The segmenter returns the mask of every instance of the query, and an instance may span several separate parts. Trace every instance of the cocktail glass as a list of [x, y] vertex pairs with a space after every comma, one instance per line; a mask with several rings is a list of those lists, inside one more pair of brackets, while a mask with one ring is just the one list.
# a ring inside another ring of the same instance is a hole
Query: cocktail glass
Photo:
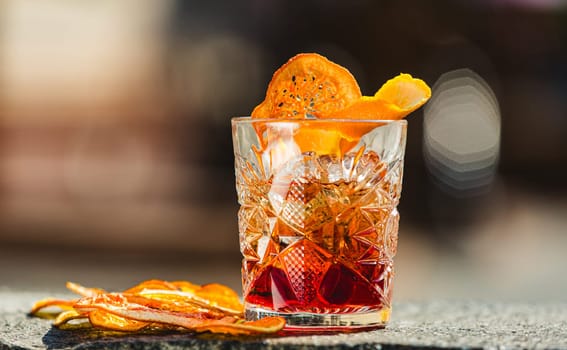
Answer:
[[390, 316], [392, 294], [393, 260], [397, 248], [399, 215], [397, 209], [401, 191], [407, 124], [405, 120], [387, 121], [382, 120], [260, 119], [243, 117], [231, 119], [235, 158], [236, 186], [240, 208], [238, 213], [240, 248], [242, 255], [242, 283], [247, 320], [277, 315], [286, 318], [286, 329], [321, 331], [384, 328]]

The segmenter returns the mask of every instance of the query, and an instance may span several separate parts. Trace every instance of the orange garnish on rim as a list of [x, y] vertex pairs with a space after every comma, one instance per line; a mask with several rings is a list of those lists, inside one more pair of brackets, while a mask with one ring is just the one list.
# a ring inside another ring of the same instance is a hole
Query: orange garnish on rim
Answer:
[[275, 72], [267, 90], [265, 100], [252, 111], [252, 118], [272, 118], [301, 119], [311, 117], [318, 117], [344, 108], [361, 97], [360, 89], [355, 79], [347, 69], [330, 61], [321, 55], [313, 53], [297, 54]]
[[[385, 83], [374, 96], [362, 96], [358, 84], [348, 70], [317, 54], [297, 54], [275, 72], [269, 84], [264, 101], [254, 109], [251, 116], [255, 119], [328, 119], [328, 123], [304, 123], [293, 130], [293, 146], [297, 146], [300, 152], [313, 151], [317, 153], [340, 156], [354, 147], [362, 136], [373, 129], [376, 125], [361, 125], [348, 124], [332, 121], [340, 119], [361, 120], [395, 120], [403, 118], [424, 104], [430, 97], [431, 91], [426, 83], [407, 74], [401, 74]], [[265, 151], [278, 153], [270, 143], [273, 138], [266, 123], [260, 122], [254, 126]], [[287, 141], [283, 143], [289, 149], [291, 144]]]

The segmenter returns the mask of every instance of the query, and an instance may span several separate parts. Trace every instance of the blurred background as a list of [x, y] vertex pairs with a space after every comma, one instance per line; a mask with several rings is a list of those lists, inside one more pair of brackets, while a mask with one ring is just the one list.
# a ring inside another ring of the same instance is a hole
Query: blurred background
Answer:
[[0, 2], [0, 288], [60, 291], [66, 279], [110, 289], [126, 287], [145, 278], [186, 279], [199, 283], [222, 282], [240, 290], [240, 274], [230, 117], [246, 115], [262, 100], [273, 71], [297, 52], [318, 52], [352, 71], [366, 96], [374, 93], [383, 82], [403, 71], [424, 79], [434, 90], [430, 103], [409, 118], [396, 281], [396, 299], [444, 298], [488, 298], [508, 300], [565, 300], [567, 293], [567, 117], [567, 0], [441, 0], [429, 3], [420, 0], [288, 1], [213, 1], [136, 0], [62, 1], [4, 0]]

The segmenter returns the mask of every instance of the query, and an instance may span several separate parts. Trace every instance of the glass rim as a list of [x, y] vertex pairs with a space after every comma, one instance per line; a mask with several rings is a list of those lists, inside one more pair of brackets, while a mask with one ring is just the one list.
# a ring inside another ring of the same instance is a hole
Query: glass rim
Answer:
[[407, 120], [405, 118], [399, 119], [344, 119], [346, 118], [339, 119], [335, 119], [331, 118], [327, 119], [313, 118], [314, 119], [308, 118], [299, 119], [297, 118], [253, 118], [250, 116], [240, 116], [231, 118], [231, 123], [257, 123], [261, 122], [265, 123], [269, 122], [278, 123], [282, 122], [283, 123], [359, 123], [382, 124], [407, 124]]

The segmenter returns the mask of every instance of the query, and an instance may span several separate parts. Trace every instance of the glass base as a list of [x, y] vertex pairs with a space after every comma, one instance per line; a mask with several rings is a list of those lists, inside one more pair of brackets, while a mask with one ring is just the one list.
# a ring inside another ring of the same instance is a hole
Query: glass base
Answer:
[[357, 331], [384, 328], [389, 320], [390, 314], [390, 308], [362, 312], [350, 313], [328, 313], [324, 314], [308, 313], [292, 313], [278, 312], [254, 306], [246, 306], [245, 316], [247, 320], [257, 320], [269, 316], [279, 316], [285, 318], [286, 322], [285, 330], [292, 331], [321, 332], [348, 331]]

